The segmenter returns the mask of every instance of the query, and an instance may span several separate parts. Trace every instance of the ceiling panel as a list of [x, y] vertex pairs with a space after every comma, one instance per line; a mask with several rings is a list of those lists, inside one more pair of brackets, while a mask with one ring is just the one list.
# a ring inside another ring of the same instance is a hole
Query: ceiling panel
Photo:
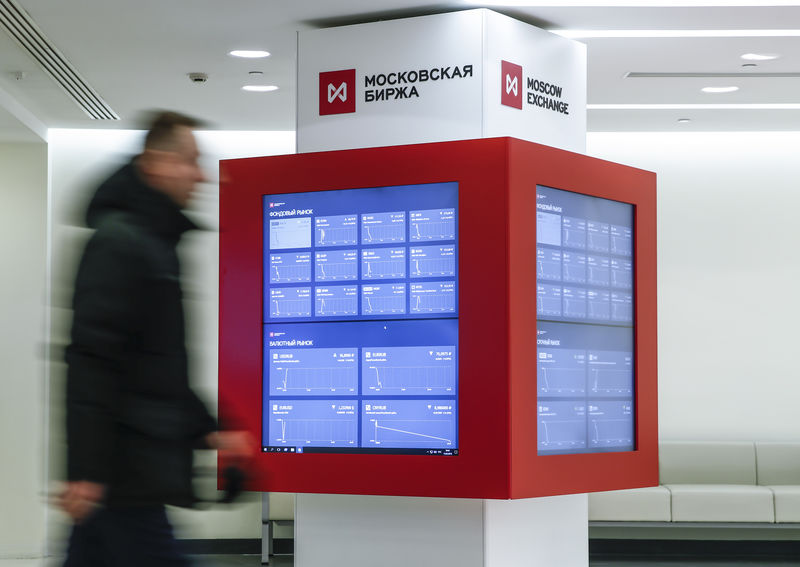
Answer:
[[[170, 107], [205, 118], [218, 129], [291, 130], [295, 127], [295, 78], [296, 32], [301, 29], [476, 7], [482, 4], [460, 0], [434, 3], [411, 0], [338, 0], [307, 0], [295, 2], [272, 0], [170, 0], [83, 0], [79, 2], [53, 2], [49, 0], [17, 0], [76, 69], [123, 119], [118, 122], [91, 121], [4, 33], [0, 32], [0, 87], [5, 78], [8, 92], [50, 127], [136, 127], [141, 110]], [[752, 38], [582, 38], [588, 46], [589, 104], [800, 103], [800, 79], [752, 77], [753, 72], [800, 72], [800, 37]], [[800, 6], [742, 7], [577, 7], [566, 1], [552, 6], [517, 7], [495, 6], [497, 10], [541, 26], [562, 29], [625, 30], [704, 29], [719, 30], [800, 27]], [[791, 111], [726, 111], [709, 114], [708, 129], [785, 129], [796, 122]], [[619, 128], [668, 127], [663, 111], [639, 110], [629, 112], [592, 110], [588, 127], [604, 129], [614, 123]], [[624, 78], [628, 72], [672, 73], [689, 72], [742, 74], [741, 80], [723, 82], [740, 85], [740, 91], [726, 95], [706, 95], [699, 88], [720, 83], [699, 78]], [[749, 51], [782, 53], [781, 59], [744, 69], [738, 56]], [[235, 48], [263, 48], [273, 53], [265, 60], [239, 60], [226, 55]], [[280, 90], [270, 93], [245, 93], [240, 87], [250, 82], [278, 85]], [[209, 81], [201, 85], [190, 83], [187, 73], [208, 72]], [[9, 72], [26, 70], [27, 79], [9, 84]], [[251, 70], [263, 73], [255, 79], [249, 75]]]

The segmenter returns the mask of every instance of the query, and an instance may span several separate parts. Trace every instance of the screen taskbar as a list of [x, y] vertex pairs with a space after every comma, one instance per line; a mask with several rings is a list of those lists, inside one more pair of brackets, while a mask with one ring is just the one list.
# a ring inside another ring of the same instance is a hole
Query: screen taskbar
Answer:
[[330, 447], [288, 446], [263, 446], [261, 452], [268, 453], [316, 453], [367, 454], [408, 455], [426, 455], [457, 456], [460, 450], [451, 448], [445, 449], [441, 448], [433, 449], [416, 448], [412, 449], [398, 448], [352, 448]]

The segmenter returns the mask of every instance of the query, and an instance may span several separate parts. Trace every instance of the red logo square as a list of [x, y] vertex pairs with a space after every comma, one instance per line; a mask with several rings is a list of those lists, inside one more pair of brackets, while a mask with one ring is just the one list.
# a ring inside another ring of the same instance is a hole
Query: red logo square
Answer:
[[326, 115], [352, 113], [356, 112], [356, 94], [355, 90], [356, 74], [356, 69], [348, 69], [336, 71], [324, 72], [319, 73], [319, 115]]
[[522, 109], [522, 93], [523, 89], [522, 78], [522, 67], [518, 65], [502, 60], [501, 65], [501, 104], [519, 109]]

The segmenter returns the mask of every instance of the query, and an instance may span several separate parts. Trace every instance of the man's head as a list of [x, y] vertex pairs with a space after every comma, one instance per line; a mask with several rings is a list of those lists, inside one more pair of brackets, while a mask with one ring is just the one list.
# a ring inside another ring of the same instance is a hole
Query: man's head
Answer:
[[139, 168], [143, 177], [150, 186], [166, 194], [182, 208], [187, 205], [196, 183], [201, 182], [205, 179], [199, 164], [199, 153], [192, 129], [201, 124], [193, 118], [173, 112], [162, 112], [154, 116], [145, 139], [144, 149], [138, 161]]

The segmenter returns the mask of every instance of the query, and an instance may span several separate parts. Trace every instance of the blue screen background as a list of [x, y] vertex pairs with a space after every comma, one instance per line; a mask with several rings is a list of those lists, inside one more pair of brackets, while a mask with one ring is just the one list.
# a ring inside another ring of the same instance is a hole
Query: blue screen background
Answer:
[[634, 376], [633, 205], [540, 186], [537, 190], [537, 326], [538, 454], [566, 454], [633, 450], [635, 445], [634, 414]]
[[263, 445], [265, 451], [291, 452], [376, 452], [454, 455], [458, 453], [458, 183], [429, 184], [272, 195], [264, 196], [264, 284]]

